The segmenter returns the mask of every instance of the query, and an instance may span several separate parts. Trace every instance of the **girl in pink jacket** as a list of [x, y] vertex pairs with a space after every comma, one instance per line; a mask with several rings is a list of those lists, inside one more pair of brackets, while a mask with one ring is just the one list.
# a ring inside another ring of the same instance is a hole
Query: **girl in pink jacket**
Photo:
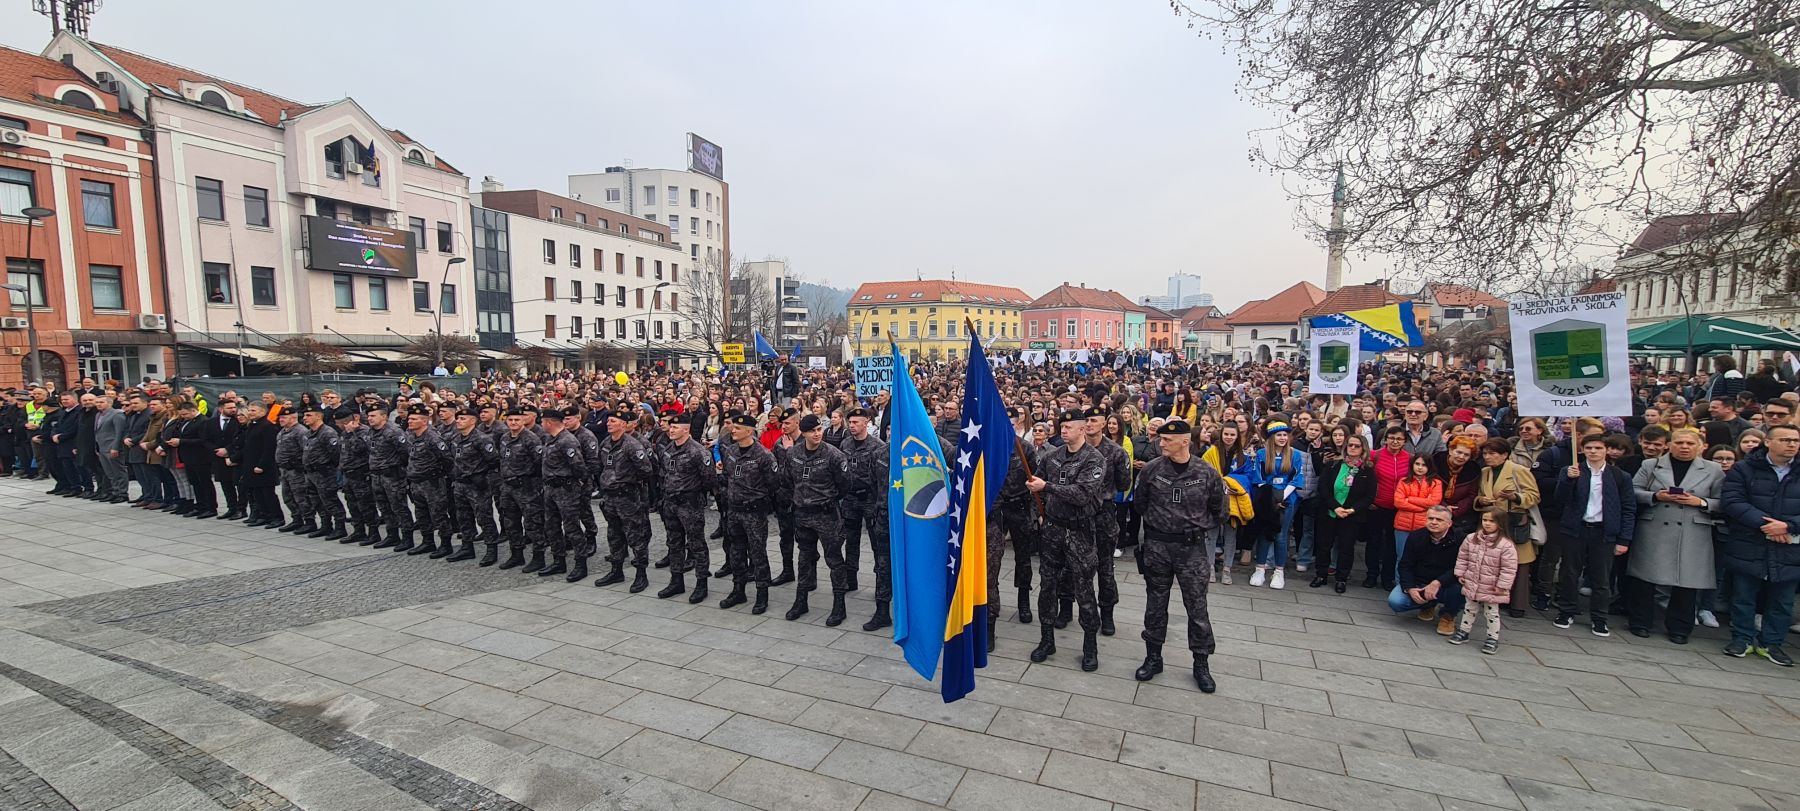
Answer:
[[1483, 513], [1479, 530], [1468, 535], [1460, 547], [1454, 571], [1466, 600], [1456, 631], [1447, 641], [1459, 645], [1469, 641], [1478, 607], [1483, 614], [1487, 625], [1487, 637], [1482, 648], [1484, 655], [1497, 653], [1501, 628], [1500, 607], [1508, 603], [1518, 567], [1517, 549], [1504, 529], [1509, 519], [1506, 509], [1491, 508]]

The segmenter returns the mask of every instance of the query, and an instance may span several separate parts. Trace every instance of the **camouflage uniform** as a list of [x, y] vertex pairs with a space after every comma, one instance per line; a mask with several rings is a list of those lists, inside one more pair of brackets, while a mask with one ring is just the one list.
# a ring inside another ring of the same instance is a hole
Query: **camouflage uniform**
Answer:
[[840, 509], [845, 556], [853, 591], [859, 566], [861, 535], [866, 525], [874, 555], [875, 600], [879, 602], [891, 599], [890, 557], [888, 531], [887, 501], [888, 449], [872, 428], [866, 439], [858, 440], [853, 436], [846, 438], [841, 447], [848, 461], [846, 494]]
[[492, 476], [499, 458], [498, 448], [489, 433], [473, 428], [468, 434], [457, 433], [452, 443], [452, 495], [457, 505], [456, 513], [457, 529], [465, 543], [482, 542], [493, 543], [498, 535], [493, 517], [494, 499], [492, 487]]
[[277, 438], [276, 451], [276, 460], [280, 475], [283, 501], [293, 522], [300, 523], [313, 520], [316, 510], [308, 492], [304, 468], [304, 453], [307, 430], [296, 424], [281, 431]]
[[1001, 488], [996, 508], [987, 513], [987, 542], [988, 608], [990, 620], [1000, 617], [1003, 605], [999, 583], [1000, 570], [1003, 566], [1008, 542], [1014, 547], [1015, 566], [1014, 587], [1023, 590], [1031, 588], [1031, 572], [1029, 556], [1040, 531], [1036, 503], [1024, 485], [1026, 477], [1024, 463], [1016, 453], [1011, 456], [1007, 474]]
[[[1096, 517], [1096, 548], [1098, 583], [1098, 606], [1110, 610], [1119, 600], [1113, 553], [1120, 537], [1120, 526], [1109, 501]], [[1132, 474], [1132, 461], [1121, 445], [1107, 437], [1100, 437], [1095, 447], [1106, 460], [1110, 496], [1130, 490]]]
[[453, 530], [449, 500], [444, 481], [450, 474], [452, 454], [449, 442], [437, 430], [428, 428], [422, 434], [410, 435], [407, 445], [408, 456], [406, 475], [409, 496], [415, 518], [415, 526], [429, 537], [434, 528], [447, 543]]
[[782, 474], [782, 480], [777, 486], [777, 490], [773, 503], [773, 513], [776, 519], [778, 532], [778, 547], [783, 573], [791, 573], [794, 559], [796, 531], [794, 507], [792, 501], [791, 483], [787, 478], [790, 457], [798, 445], [798, 437], [795, 446], [784, 446], [782, 438], [778, 438], [770, 450], [778, 469]]
[[307, 487], [320, 518], [341, 519], [345, 518], [345, 511], [338, 495], [338, 475], [340, 438], [336, 430], [327, 424], [321, 424], [319, 428], [311, 431], [304, 444], [303, 462]]
[[747, 447], [727, 442], [722, 452], [727, 502], [725, 552], [733, 573], [734, 586], [741, 588], [752, 579], [759, 588], [766, 588], [771, 580], [767, 550], [767, 521], [781, 477], [771, 453], [753, 440]]
[[359, 426], [354, 430], [340, 432], [340, 469], [344, 477], [344, 488], [350, 522], [360, 527], [374, 527], [379, 521], [374, 498], [370, 469], [370, 431]]
[[629, 549], [631, 565], [637, 568], [647, 567], [650, 530], [648, 515], [648, 486], [654, 474], [650, 453], [636, 436], [626, 432], [616, 441], [609, 436], [597, 446], [601, 465], [597, 481], [601, 494], [601, 510], [607, 526], [608, 561], [616, 566], [624, 563]]
[[391, 422], [378, 429], [366, 429], [371, 482], [375, 505], [382, 520], [392, 532], [411, 532], [414, 526], [408, 502], [407, 486], [405, 477], [409, 454], [408, 445], [412, 436]]
[[1226, 518], [1227, 503], [1223, 480], [1211, 465], [1193, 456], [1183, 468], [1161, 456], [1147, 463], [1140, 473], [1134, 507], [1144, 518], [1145, 537], [1142, 567], [1147, 590], [1143, 638], [1148, 645], [1161, 648], [1166, 632], [1171, 581], [1178, 581], [1188, 620], [1187, 636], [1190, 649], [1197, 658], [1212, 655], [1216, 646], [1208, 613], [1207, 593], [1213, 559], [1208, 542]]
[[663, 498], [661, 508], [671, 571], [678, 573], [694, 571], [701, 577], [710, 576], [710, 558], [705, 529], [705, 509], [707, 497], [713, 486], [713, 470], [709, 453], [699, 442], [690, 439], [683, 444], [665, 443], [662, 454]]
[[569, 431], [565, 431], [545, 440], [541, 461], [541, 474], [544, 484], [543, 513], [544, 532], [534, 545], [537, 550], [549, 549], [554, 555], [562, 556], [572, 552], [582, 557], [592, 556], [593, 544], [584, 539], [581, 513], [592, 513], [587, 505], [589, 480], [579, 440]]
[[496, 498], [500, 531], [512, 551], [523, 551], [529, 538], [532, 543], [541, 543], [544, 531], [544, 492], [541, 476], [543, 442], [536, 433], [528, 429], [515, 436], [506, 431], [499, 440], [499, 464], [500, 482]]
[[577, 512], [586, 540], [582, 548], [589, 550], [584, 556], [591, 556], [597, 547], [598, 525], [594, 513], [587, 503], [598, 481], [601, 467], [600, 443], [595, 433], [583, 425], [573, 429], [565, 429], [576, 441], [579, 447], [583, 473], [582, 488], [582, 508]]
[[1111, 485], [1105, 458], [1091, 446], [1071, 452], [1067, 447], [1046, 447], [1034, 468], [1047, 485], [1043, 490], [1047, 519], [1042, 536], [1041, 561], [1043, 575], [1038, 607], [1040, 624], [1047, 635], [1054, 627], [1060, 594], [1072, 597], [1079, 607], [1079, 623], [1085, 632], [1098, 632], [1099, 620], [1093, 585], [1096, 571], [1097, 524], [1112, 520], [1103, 510]]
[[822, 550], [826, 561], [833, 594], [840, 595], [848, 591], [852, 573], [843, 557], [841, 529], [842, 522], [837, 510], [847, 483], [848, 461], [839, 449], [822, 442], [816, 450], [809, 450], [803, 442], [788, 450], [784, 472], [792, 487], [792, 520], [800, 558], [797, 591], [810, 591], [817, 588], [817, 564]]

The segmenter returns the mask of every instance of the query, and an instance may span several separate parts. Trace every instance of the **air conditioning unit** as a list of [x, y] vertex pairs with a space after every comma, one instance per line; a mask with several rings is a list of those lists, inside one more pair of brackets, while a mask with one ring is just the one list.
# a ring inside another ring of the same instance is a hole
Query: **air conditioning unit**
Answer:
[[7, 127], [0, 127], [0, 147], [19, 147], [25, 145], [28, 139], [27, 133], [23, 130]]
[[137, 317], [137, 329], [147, 331], [158, 331], [167, 329], [167, 319], [164, 314], [148, 313], [139, 313]]
[[361, 163], [352, 162], [346, 164], [345, 169], [348, 174], [360, 174], [364, 172], [364, 167]]
[[27, 319], [23, 317], [0, 317], [0, 329], [25, 329], [28, 325]]

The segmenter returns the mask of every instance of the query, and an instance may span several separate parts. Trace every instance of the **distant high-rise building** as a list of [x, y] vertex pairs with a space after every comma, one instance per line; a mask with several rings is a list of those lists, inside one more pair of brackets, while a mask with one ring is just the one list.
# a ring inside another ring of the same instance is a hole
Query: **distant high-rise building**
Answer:
[[1201, 276], [1178, 271], [1167, 278], [1167, 294], [1160, 296], [1144, 296], [1139, 299], [1140, 304], [1169, 311], [1183, 311], [1196, 306], [1212, 306], [1213, 298], [1211, 294], [1201, 292]]

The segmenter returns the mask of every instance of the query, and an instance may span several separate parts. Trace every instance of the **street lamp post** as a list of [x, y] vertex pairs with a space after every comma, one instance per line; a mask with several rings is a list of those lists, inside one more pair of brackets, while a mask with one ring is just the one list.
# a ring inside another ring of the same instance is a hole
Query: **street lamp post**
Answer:
[[25, 302], [29, 351], [29, 368], [33, 382], [43, 383], [38, 336], [35, 326], [34, 306], [32, 286], [36, 277], [30, 272], [34, 261], [33, 248], [33, 238], [37, 221], [54, 217], [56, 212], [52, 209], [40, 206], [25, 207], [21, 212], [27, 219], [27, 233], [25, 257], [25, 285], [7, 283], [3, 288], [20, 292]]
[[442, 328], [443, 294], [443, 288], [447, 283], [452, 268], [456, 265], [466, 262], [466, 257], [456, 256], [448, 260], [440, 283], [439, 292], [440, 300], [433, 310], [435, 326], [437, 337], [434, 343], [436, 350], [436, 359], [434, 370], [444, 367], [443, 343], [444, 337]]

